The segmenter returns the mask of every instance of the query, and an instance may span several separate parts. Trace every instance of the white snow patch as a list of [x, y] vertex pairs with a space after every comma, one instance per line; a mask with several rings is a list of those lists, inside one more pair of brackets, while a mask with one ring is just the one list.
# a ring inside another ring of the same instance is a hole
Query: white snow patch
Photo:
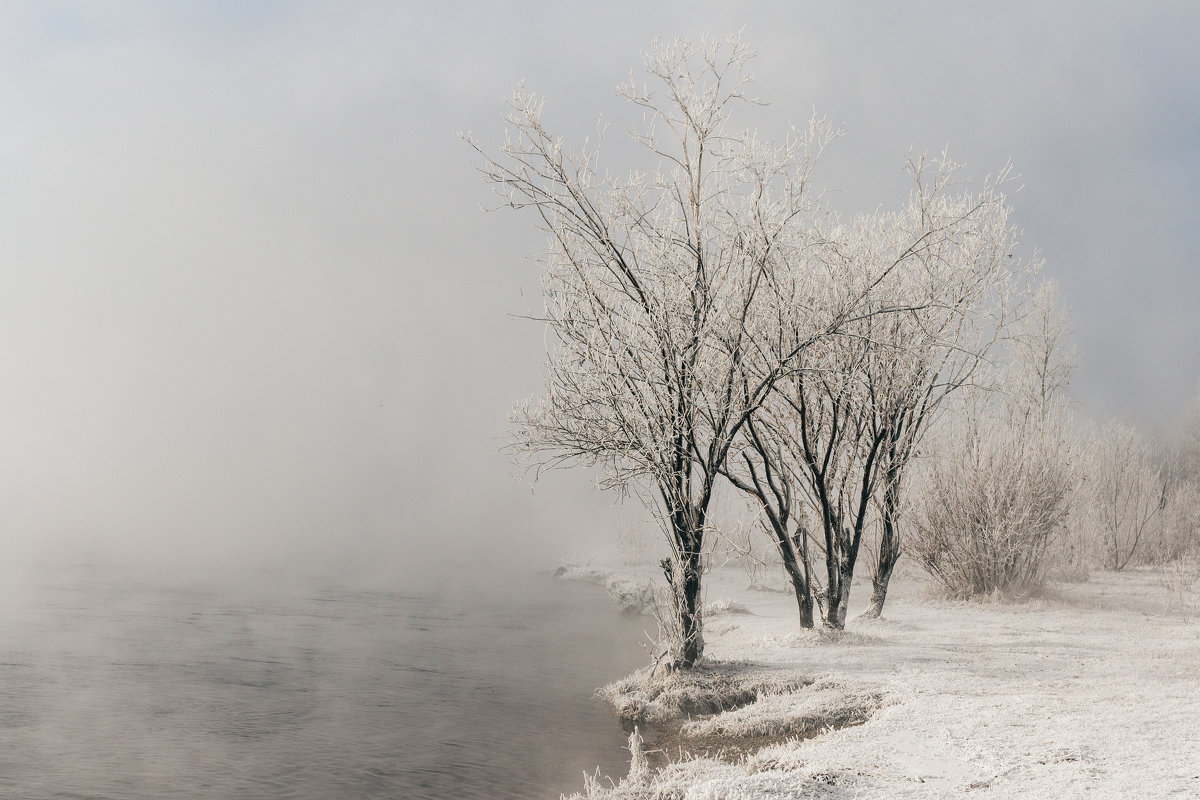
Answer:
[[[606, 788], [593, 784], [581, 798], [718, 800], [796, 798], [1004, 798], [1200, 798], [1200, 624], [1175, 605], [1154, 572], [1095, 573], [1087, 584], [1059, 585], [1037, 602], [1014, 606], [997, 603], [952, 604], [928, 600], [922, 585], [908, 578], [893, 588], [882, 621], [857, 620], [839, 637], [797, 630], [794, 599], [738, 590], [742, 578], [717, 572], [707, 577], [711, 590], [745, 603], [751, 612], [728, 631], [706, 630], [708, 658], [746, 663], [784, 685], [786, 677], [823, 676], [813, 686], [760, 691], [753, 701], [689, 724], [692, 730], [722, 731], [732, 736], [785, 724], [809, 711], [824, 712], [865, 692], [883, 701], [865, 723], [766, 747], [736, 763], [701, 758], [674, 764], [641, 779]], [[860, 604], [869, 592], [855, 586]]]

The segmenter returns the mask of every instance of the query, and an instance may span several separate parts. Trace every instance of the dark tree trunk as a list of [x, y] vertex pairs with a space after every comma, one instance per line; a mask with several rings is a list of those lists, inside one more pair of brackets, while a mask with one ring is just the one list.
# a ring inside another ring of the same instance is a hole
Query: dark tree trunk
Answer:
[[683, 567], [682, 586], [681, 628], [680, 633], [682, 638], [679, 664], [680, 668], [693, 668], [703, 655], [702, 610], [700, 604], [701, 574], [702, 567], [700, 553], [688, 553]]
[[884, 551], [881, 545], [880, 562], [872, 579], [872, 594], [869, 606], [862, 616], [869, 619], [875, 619], [880, 617], [886, 599], [890, 578], [895, 565], [898, 553], [891, 557], [889, 561], [884, 562]]
[[838, 567], [839, 577], [837, 598], [831, 598], [826, 621], [827, 625], [838, 630], [844, 629], [846, 623], [851, 584], [852, 584], [854, 565], [852, 561], [846, 560]]
[[806, 574], [808, 564], [800, 565], [801, 560], [792, 548], [780, 544], [780, 550], [784, 566], [790, 578], [798, 605], [800, 624], [801, 628], [810, 629], [814, 627], [813, 600], [810, 583]]
[[823, 624], [827, 627], [836, 628], [843, 627], [837, 623], [837, 610], [842, 594], [840, 561], [843, 550], [840, 545], [837, 520], [832, 517], [827, 498], [822, 496], [824, 533], [826, 546], [826, 580]]
[[782, 563], [790, 579], [797, 602], [801, 629], [810, 629], [814, 627], [813, 596], [807, 545], [807, 534], [801, 527], [793, 537], [789, 535], [788, 530], [790, 513], [778, 514], [768, 512], [767, 516], [771, 524]]
[[750, 478], [749, 482], [727, 472], [726, 477], [737, 488], [758, 500], [766, 516], [784, 567], [792, 584], [797, 603], [801, 628], [814, 628], [814, 600], [807, 533], [801, 525], [793, 536], [789, 533], [793, 495], [790, 482], [783, 478], [773, 469], [770, 451], [751, 422], [748, 429], [756, 449], [762, 459], [761, 476], [749, 454], [744, 455]]
[[695, 666], [703, 655], [702, 608], [700, 603], [702, 568], [701, 553], [697, 550], [685, 553], [678, 559], [663, 559], [661, 564], [673, 597], [676, 630], [671, 655], [672, 667], [688, 670]]
[[842, 590], [840, 585], [841, 577], [841, 572], [838, 568], [836, 561], [836, 555], [826, 557], [827, 568], [823, 625], [827, 627], [837, 629], [843, 626], [838, 624], [837, 611], [842, 595]]
[[890, 579], [901, 552], [898, 533], [896, 526], [895, 512], [896, 500], [890, 490], [884, 501], [883, 526], [877, 565], [872, 578], [872, 595], [870, 604], [862, 616], [874, 619], [880, 616], [885, 603]]
[[853, 532], [844, 528], [831, 537], [836, 543], [827, 557], [827, 571], [829, 582], [826, 591], [824, 626], [842, 631], [846, 627], [848, 606], [861, 535], [861, 531], [857, 527]]

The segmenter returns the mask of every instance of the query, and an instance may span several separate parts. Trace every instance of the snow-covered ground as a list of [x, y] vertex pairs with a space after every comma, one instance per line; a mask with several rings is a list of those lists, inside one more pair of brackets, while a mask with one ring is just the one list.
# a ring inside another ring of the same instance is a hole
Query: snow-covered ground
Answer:
[[[734, 662], [759, 685], [775, 682], [750, 705], [690, 721], [684, 733], [738, 736], [803, 731], [839, 705], [858, 705], [867, 722], [777, 744], [735, 759], [693, 758], [612, 785], [607, 780], [588, 787], [585, 797], [739, 800], [751, 798], [1062, 798], [1200, 798], [1200, 621], [1148, 571], [1094, 574], [1088, 583], [1053, 585], [1045, 597], [1025, 604], [947, 602], [931, 599], [924, 583], [912, 576], [896, 580], [882, 620], [852, 622], [843, 635], [797, 630], [794, 602], [788, 595], [746, 590], [744, 573], [719, 570], [708, 576], [707, 598], [719, 610], [721, 600], [744, 605], [750, 614], [712, 613], [706, 620], [706, 657], [716, 663]], [[870, 587], [855, 585], [855, 594], [861, 605]]]

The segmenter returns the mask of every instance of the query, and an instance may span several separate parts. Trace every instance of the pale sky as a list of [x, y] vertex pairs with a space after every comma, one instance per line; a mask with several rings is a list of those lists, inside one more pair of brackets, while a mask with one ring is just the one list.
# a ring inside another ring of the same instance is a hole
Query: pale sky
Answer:
[[[1134, 420], [1146, 431], [1169, 432], [1200, 387], [1200, 5], [1190, 2], [964, 4], [959, 2], [378, 3], [280, 2], [5, 3], [0, 8], [0, 225], [5, 290], [0, 296], [0, 529], [9, 553], [59, 557], [146, 554], [195, 563], [242, 559], [407, 563], [460, 556], [485, 561], [535, 550], [547, 559], [582, 550], [630, 516], [589, 492], [587, 475], [554, 475], [532, 490], [500, 448], [511, 403], [540, 387], [543, 331], [513, 316], [538, 307], [538, 235], [529, 216], [479, 210], [491, 199], [458, 132], [499, 141], [504, 98], [519, 81], [546, 96], [549, 124], [576, 140], [623, 110], [613, 91], [655, 36], [722, 34], [741, 27], [757, 51], [755, 93], [771, 105], [752, 118], [764, 137], [806, 120], [814, 107], [847, 130], [817, 172], [848, 214], [894, 203], [906, 190], [900, 171], [907, 150], [949, 150], [979, 178], [1012, 159], [1024, 187], [1012, 197], [1025, 243], [1041, 250], [1073, 318], [1081, 361], [1073, 390], [1081, 416]], [[614, 140], [609, 168], [622, 172], [628, 147]]]

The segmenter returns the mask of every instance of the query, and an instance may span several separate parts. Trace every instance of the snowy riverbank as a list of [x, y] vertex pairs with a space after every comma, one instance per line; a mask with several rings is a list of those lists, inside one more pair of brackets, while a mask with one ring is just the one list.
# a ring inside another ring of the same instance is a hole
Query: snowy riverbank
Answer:
[[[1090, 583], [1054, 585], [1044, 598], [1026, 604], [954, 603], [929, 599], [923, 583], [911, 577], [897, 582], [881, 620], [854, 622], [841, 634], [797, 630], [794, 601], [789, 595], [747, 590], [745, 573], [718, 570], [707, 578], [709, 604], [743, 604], [749, 613], [711, 615], [706, 621], [706, 656], [736, 693], [738, 683], [751, 689], [722, 713], [693, 713], [671, 745], [673, 761], [617, 782], [599, 781], [576, 798], [737, 800], [804, 797], [842, 799], [971, 797], [982, 798], [1200, 797], [1200, 622], [1148, 571], [1093, 575]], [[678, 757], [678, 748], [689, 749], [689, 734], [705, 744], [692, 752], [714, 753], [713, 736], [726, 738], [731, 746], [723, 756]], [[613, 586], [636, 584], [639, 575], [591, 568], [591, 580]], [[630, 702], [630, 680], [607, 689], [615, 702]], [[663, 710], [638, 709], [644, 721]], [[869, 592], [856, 585], [860, 605]]]

